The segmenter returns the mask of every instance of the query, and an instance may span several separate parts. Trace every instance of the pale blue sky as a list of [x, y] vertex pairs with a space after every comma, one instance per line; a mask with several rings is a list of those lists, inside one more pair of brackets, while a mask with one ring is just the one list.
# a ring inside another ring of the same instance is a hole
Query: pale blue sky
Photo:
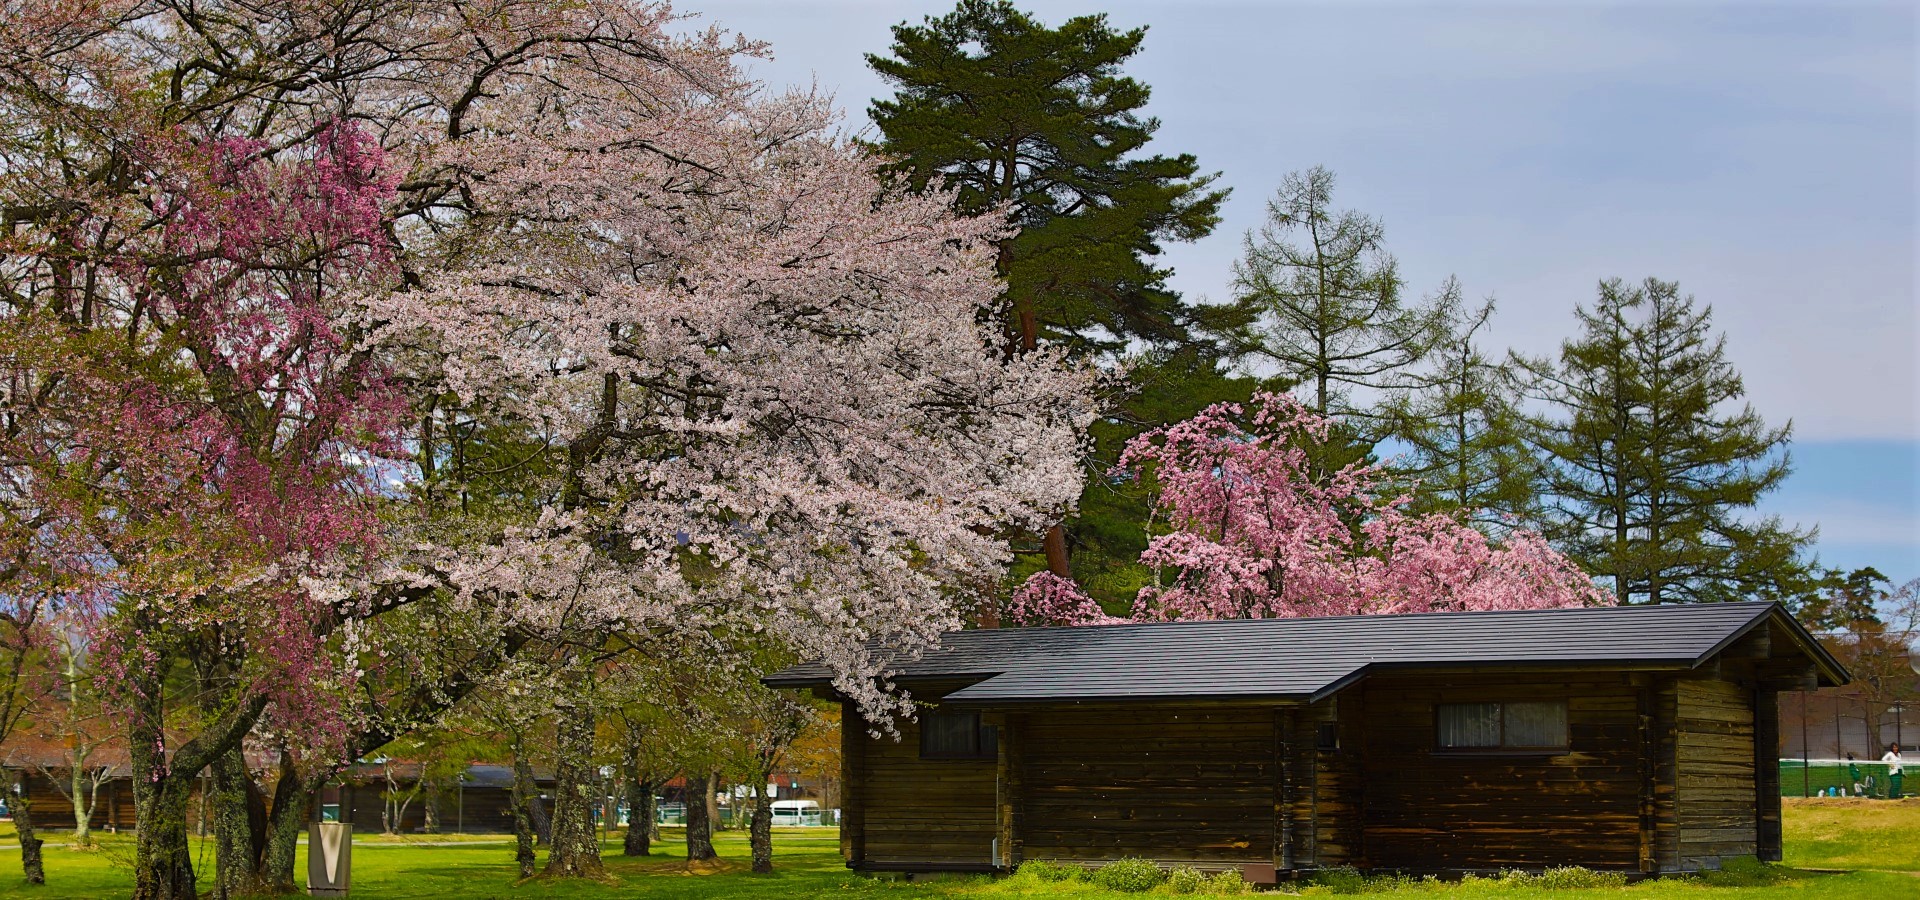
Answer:
[[[1020, 5], [1049, 22], [1104, 9], [1117, 26], [1150, 25], [1145, 50], [1128, 69], [1155, 90], [1150, 111], [1164, 122], [1154, 149], [1193, 153], [1235, 190], [1216, 235], [1169, 252], [1177, 287], [1194, 296], [1223, 298], [1241, 237], [1285, 172], [1322, 163], [1340, 174], [1339, 201], [1382, 218], [1410, 285], [1424, 291], [1455, 273], [1471, 294], [1497, 296], [1502, 310], [1492, 340], [1530, 352], [1550, 352], [1571, 326], [1571, 309], [1605, 276], [1672, 278], [1713, 307], [1757, 408], [1772, 421], [1793, 420], [1798, 473], [1767, 509], [1821, 530], [1820, 555], [1831, 566], [1875, 565], [1897, 580], [1920, 576], [1920, 339], [1916, 324], [1916, 16], [1913, 4], [1330, 3], [1028, 0]], [[690, 0], [679, 7], [772, 45], [777, 58], [755, 69], [772, 86], [815, 82], [849, 110], [848, 127], [864, 128], [867, 100], [884, 90], [861, 56], [888, 48], [891, 24], [949, 10], [951, 3]]]

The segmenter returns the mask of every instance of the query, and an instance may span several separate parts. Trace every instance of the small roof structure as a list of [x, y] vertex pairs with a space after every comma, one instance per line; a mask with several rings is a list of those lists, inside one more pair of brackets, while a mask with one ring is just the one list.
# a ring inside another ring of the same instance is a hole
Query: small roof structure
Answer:
[[[947, 694], [943, 702], [980, 705], [1111, 700], [1262, 699], [1314, 702], [1381, 670], [1469, 667], [1604, 667], [1645, 670], [1686, 670], [1698, 667], [1766, 623], [1775, 650], [1796, 649], [1811, 660], [1824, 687], [1847, 683], [1850, 675], [1779, 603], [1757, 602], [1128, 624], [1123, 625], [974, 630], [946, 633], [937, 648], [890, 665], [898, 683], [959, 682], [966, 686]], [[773, 687], [831, 688], [832, 671], [816, 662], [776, 672], [762, 681]]]

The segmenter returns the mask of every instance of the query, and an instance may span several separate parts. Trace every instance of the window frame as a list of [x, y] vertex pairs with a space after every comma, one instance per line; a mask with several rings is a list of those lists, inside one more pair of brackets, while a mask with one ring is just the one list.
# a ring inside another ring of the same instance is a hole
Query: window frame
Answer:
[[[971, 761], [994, 760], [998, 758], [998, 730], [996, 726], [983, 722], [980, 712], [972, 710], [941, 710], [929, 707], [920, 713], [919, 730], [919, 758], [924, 760]], [[935, 717], [947, 718], [964, 717], [971, 721], [969, 749], [964, 751], [939, 751], [928, 747], [931, 730], [927, 726], [929, 720]]]
[[[1571, 752], [1571, 727], [1569, 702], [1564, 698], [1547, 699], [1482, 700], [1441, 702], [1433, 704], [1433, 752], [1442, 755], [1561, 755]], [[1483, 746], [1446, 746], [1443, 737], [1442, 709], [1449, 707], [1479, 706], [1488, 704], [1495, 705], [1499, 710], [1499, 744]], [[1511, 745], [1507, 743], [1507, 723], [1508, 707], [1515, 704], [1552, 704], [1560, 707], [1562, 729], [1561, 733], [1562, 743], [1555, 745]]]

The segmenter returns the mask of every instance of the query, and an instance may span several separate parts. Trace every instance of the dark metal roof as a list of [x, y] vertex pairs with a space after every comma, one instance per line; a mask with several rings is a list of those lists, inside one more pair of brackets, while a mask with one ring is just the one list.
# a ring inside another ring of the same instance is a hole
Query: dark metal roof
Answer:
[[[937, 648], [893, 666], [897, 680], [974, 682], [947, 695], [947, 701], [987, 704], [1083, 700], [1236, 698], [1319, 699], [1377, 670], [1483, 666], [1514, 667], [1603, 665], [1657, 669], [1685, 669], [1700, 665], [1763, 622], [1772, 621], [1814, 661], [1823, 683], [1844, 684], [1847, 672], [1778, 604], [1767, 602], [1135, 624], [1104, 626], [976, 630], [947, 633]], [[816, 663], [777, 672], [763, 681], [781, 687], [828, 687], [832, 672]]]

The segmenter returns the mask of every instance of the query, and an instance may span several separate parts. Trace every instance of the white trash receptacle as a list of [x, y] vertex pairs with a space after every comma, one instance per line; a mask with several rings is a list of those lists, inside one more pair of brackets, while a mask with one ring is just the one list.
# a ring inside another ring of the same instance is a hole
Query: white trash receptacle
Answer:
[[347, 897], [349, 888], [352, 827], [350, 823], [334, 822], [315, 822], [310, 825], [308, 852], [308, 888], [311, 897]]

